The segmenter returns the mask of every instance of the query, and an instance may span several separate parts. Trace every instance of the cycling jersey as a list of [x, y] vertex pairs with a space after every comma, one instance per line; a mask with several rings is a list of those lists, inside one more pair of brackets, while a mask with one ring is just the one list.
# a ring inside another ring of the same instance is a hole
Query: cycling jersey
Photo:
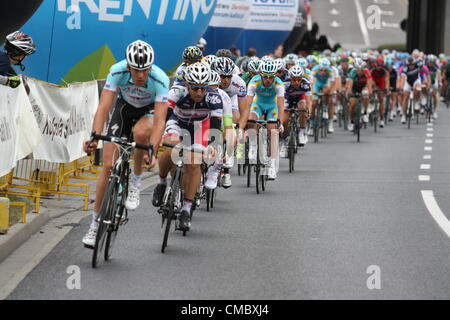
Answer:
[[348, 75], [348, 79], [353, 81], [353, 86], [352, 88], [353, 92], [361, 92], [363, 88], [367, 86], [368, 82], [368, 81], [372, 79], [372, 76], [370, 70], [364, 67], [363, 72], [364, 70], [363, 75], [359, 75], [357, 70], [356, 69], [352, 69]]
[[386, 76], [389, 72], [385, 66], [380, 67], [382, 68], [375, 67], [370, 70], [371, 72], [372, 77], [376, 86], [381, 90], [382, 90], [386, 89], [386, 85], [387, 85], [385, 80], [386, 78]]
[[445, 75], [445, 78], [448, 80], [450, 80], [450, 64], [448, 63], [447, 63], [443, 66], [442, 70]]
[[278, 120], [278, 114], [277, 97], [284, 97], [285, 91], [284, 83], [277, 77], [275, 77], [272, 83], [269, 87], [265, 87], [262, 79], [260, 75], [255, 75], [257, 76], [253, 77], [248, 86], [248, 90], [247, 95], [255, 97], [252, 104], [250, 111], [257, 114], [260, 118], [265, 112], [267, 115], [266, 120]]
[[184, 72], [187, 67], [188, 66], [184, 63], [183, 63], [176, 69], [175, 74], [175, 76], [173, 84], [176, 85], [177, 85], [181, 84], [185, 82], [184, 77]]
[[223, 117], [222, 126], [224, 127], [228, 126], [232, 126], [232, 111], [233, 111], [232, 107], [232, 103], [231, 99], [226, 92], [219, 88], [217, 88], [217, 91], [220, 95], [222, 99], [223, 107]]
[[389, 72], [390, 84], [390, 90], [394, 90], [394, 92], [397, 88], [397, 83], [398, 73], [396, 69], [395, 68], [391, 68]]
[[238, 103], [238, 99], [245, 98], [247, 93], [246, 84], [242, 78], [236, 75], [233, 75], [230, 84], [227, 88], [221, 88], [222, 90], [226, 92], [231, 99], [232, 103], [233, 111], [238, 112], [239, 110]]
[[303, 78], [299, 86], [299, 87], [296, 88], [291, 85], [291, 83], [287, 83], [285, 87], [285, 104], [287, 109], [293, 108], [297, 105], [299, 101], [304, 100], [305, 100], [307, 96], [311, 96], [311, 86], [309, 81]]
[[432, 84], [436, 83], [437, 79], [437, 74], [440, 70], [439, 66], [436, 64], [434, 64], [431, 66], [428, 65], [429, 72]]
[[243, 74], [242, 73], [241, 77], [244, 81], [247, 86], [248, 84], [252, 78], [253, 76], [248, 72]]
[[426, 82], [429, 75], [429, 70], [427, 66], [425, 65], [424, 65], [420, 68], [420, 72], [421, 80], [422, 82]]
[[312, 74], [314, 79], [315, 78], [317, 82], [323, 83], [327, 83], [329, 81], [334, 81], [334, 78], [335, 72], [331, 67], [326, 69], [324, 74], [321, 74], [321, 70], [322, 71], [318, 65], [312, 69]]
[[119, 98], [125, 101], [132, 106], [136, 108], [142, 108], [151, 105], [155, 102], [163, 102], [167, 101], [167, 95], [169, 87], [169, 79], [165, 73], [158, 66], [153, 65], [145, 87], [141, 87], [134, 84], [131, 74], [127, 69], [127, 60], [122, 60], [122, 61], [112, 66], [104, 87], [104, 89], [115, 92], [119, 91]]
[[[164, 133], [164, 137], [177, 137], [183, 140], [190, 137], [190, 144], [199, 144], [206, 146], [208, 143], [205, 133], [209, 128], [209, 123], [210, 117], [222, 117], [224, 109], [223, 102], [221, 94], [208, 87], [204, 99], [200, 102], [194, 102], [190, 96], [188, 88], [181, 85], [174, 85], [170, 90], [168, 100], [169, 104], [174, 110], [166, 124], [166, 128]], [[189, 132], [189, 136], [185, 135]]]
[[411, 86], [413, 86], [416, 81], [419, 80], [420, 82], [420, 76], [421, 68], [419, 68], [415, 63], [414, 66], [411, 68], [408, 67], [410, 66], [402, 66], [399, 70], [400, 73], [404, 75], [406, 75], [406, 82]]
[[17, 75], [13, 68], [12, 68], [8, 55], [7, 56], [6, 52], [0, 52], [0, 75], [3, 76], [13, 76]]
[[352, 69], [352, 66], [350, 65], [349, 64], [347, 70], [344, 70], [341, 65], [338, 67], [339, 75], [341, 78], [341, 84], [345, 86], [348, 75]]

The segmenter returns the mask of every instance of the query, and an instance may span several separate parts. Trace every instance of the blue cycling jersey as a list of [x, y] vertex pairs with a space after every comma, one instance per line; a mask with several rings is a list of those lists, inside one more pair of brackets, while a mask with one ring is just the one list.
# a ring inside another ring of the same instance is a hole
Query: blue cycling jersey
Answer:
[[127, 61], [124, 60], [110, 67], [110, 72], [107, 78], [104, 89], [117, 92], [119, 88], [119, 97], [134, 107], [139, 108], [153, 104], [155, 102], [166, 102], [169, 89], [169, 79], [165, 72], [157, 66], [153, 65], [145, 87], [141, 87], [134, 84], [131, 74], [127, 69]]

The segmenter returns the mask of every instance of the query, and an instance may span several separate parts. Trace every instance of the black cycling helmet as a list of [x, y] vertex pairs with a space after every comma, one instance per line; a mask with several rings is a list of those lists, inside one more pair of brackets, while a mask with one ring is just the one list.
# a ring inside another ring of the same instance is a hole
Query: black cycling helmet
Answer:
[[231, 58], [232, 56], [232, 54], [230, 50], [228, 49], [219, 49], [218, 51], [217, 49], [216, 56], [219, 57], [224, 57]]
[[196, 62], [201, 60], [203, 56], [203, 54], [201, 50], [196, 46], [189, 46], [184, 49], [182, 57], [183, 57], [183, 61], [188, 62]]

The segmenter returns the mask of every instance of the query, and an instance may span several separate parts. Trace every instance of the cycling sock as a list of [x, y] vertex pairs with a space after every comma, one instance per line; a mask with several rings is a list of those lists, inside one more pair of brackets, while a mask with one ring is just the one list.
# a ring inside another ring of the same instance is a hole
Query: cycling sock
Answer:
[[90, 227], [95, 229], [98, 228], [99, 223], [96, 220], [98, 216], [98, 213], [94, 211], [92, 211], [92, 219]]
[[160, 175], [160, 180], [159, 184], [166, 185], [167, 185], [167, 176], [165, 177], [161, 177]]
[[182, 209], [182, 211], [185, 211], [190, 212], [192, 206], [192, 202], [194, 201], [188, 199], [184, 199], [184, 203]]
[[141, 183], [141, 176], [143, 175], [139, 175], [133, 174], [131, 180], [131, 185], [136, 188], [139, 188]]

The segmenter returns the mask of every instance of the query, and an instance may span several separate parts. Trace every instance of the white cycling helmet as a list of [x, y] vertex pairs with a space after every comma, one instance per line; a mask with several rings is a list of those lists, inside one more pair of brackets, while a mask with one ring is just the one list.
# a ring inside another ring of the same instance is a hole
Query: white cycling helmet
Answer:
[[320, 60], [319, 64], [319, 68], [322, 69], [326, 69], [330, 68], [331, 64], [329, 60], [326, 58], [324, 58]]
[[258, 73], [259, 72], [260, 64], [261, 66], [261, 61], [259, 60], [253, 59], [255, 60], [250, 60], [247, 66], [248, 72], [254, 73]]
[[154, 60], [154, 52], [152, 47], [147, 43], [141, 40], [137, 40], [129, 45], [126, 50], [126, 59], [129, 66], [134, 69], [141, 70], [149, 69], [152, 65]]
[[212, 69], [216, 71], [220, 75], [228, 76], [232, 75], [235, 68], [235, 66], [234, 61], [227, 57], [218, 57], [215, 62]]
[[184, 74], [184, 78], [189, 84], [198, 85], [208, 85], [210, 81], [211, 74], [211, 70], [209, 66], [209, 65], [206, 64], [201, 62], [197, 62], [190, 65], [185, 69]]
[[304, 68], [306, 68], [308, 64], [307, 60], [304, 58], [300, 58], [298, 61], [298, 65]]
[[271, 61], [275, 60], [271, 57], [267, 55], [262, 57], [261, 58], [262, 61], [266, 61], [273, 60]]
[[208, 64], [212, 67], [213, 66], [215, 61], [218, 59], [217, 56], [213, 55], [208, 55], [204, 57], [204, 61], [202, 61]]
[[298, 59], [297, 55], [292, 53], [290, 54], [289, 54], [284, 58], [285, 64], [296, 64], [296, 63]]
[[200, 38], [197, 44], [197, 47], [201, 48], [205, 48], [206, 44], [207, 46], [207, 42], [204, 38]]
[[294, 65], [289, 71], [289, 76], [292, 78], [296, 78], [303, 77], [304, 75], [304, 70], [301, 66], [297, 65]]
[[268, 61], [263, 61], [260, 66], [260, 73], [264, 74], [265, 75], [275, 75], [279, 69], [278, 68], [278, 64], [273, 60], [266, 60]]
[[284, 70], [286, 67], [285, 60], [281, 58], [277, 58], [276, 60], [275, 58], [275, 62], [277, 65], [277, 71], [282, 70]]
[[357, 69], [362, 69], [366, 67], [366, 63], [361, 59], [360, 58], [356, 58], [354, 61], [354, 67]]
[[5, 43], [5, 49], [9, 55], [14, 56], [23, 55], [21, 54], [29, 55], [34, 53], [36, 49], [35, 45], [31, 37], [19, 31], [16, 31], [8, 35], [7, 35]]
[[216, 71], [211, 71], [210, 76], [209, 86], [211, 86], [220, 85], [221, 81], [220, 76]]

